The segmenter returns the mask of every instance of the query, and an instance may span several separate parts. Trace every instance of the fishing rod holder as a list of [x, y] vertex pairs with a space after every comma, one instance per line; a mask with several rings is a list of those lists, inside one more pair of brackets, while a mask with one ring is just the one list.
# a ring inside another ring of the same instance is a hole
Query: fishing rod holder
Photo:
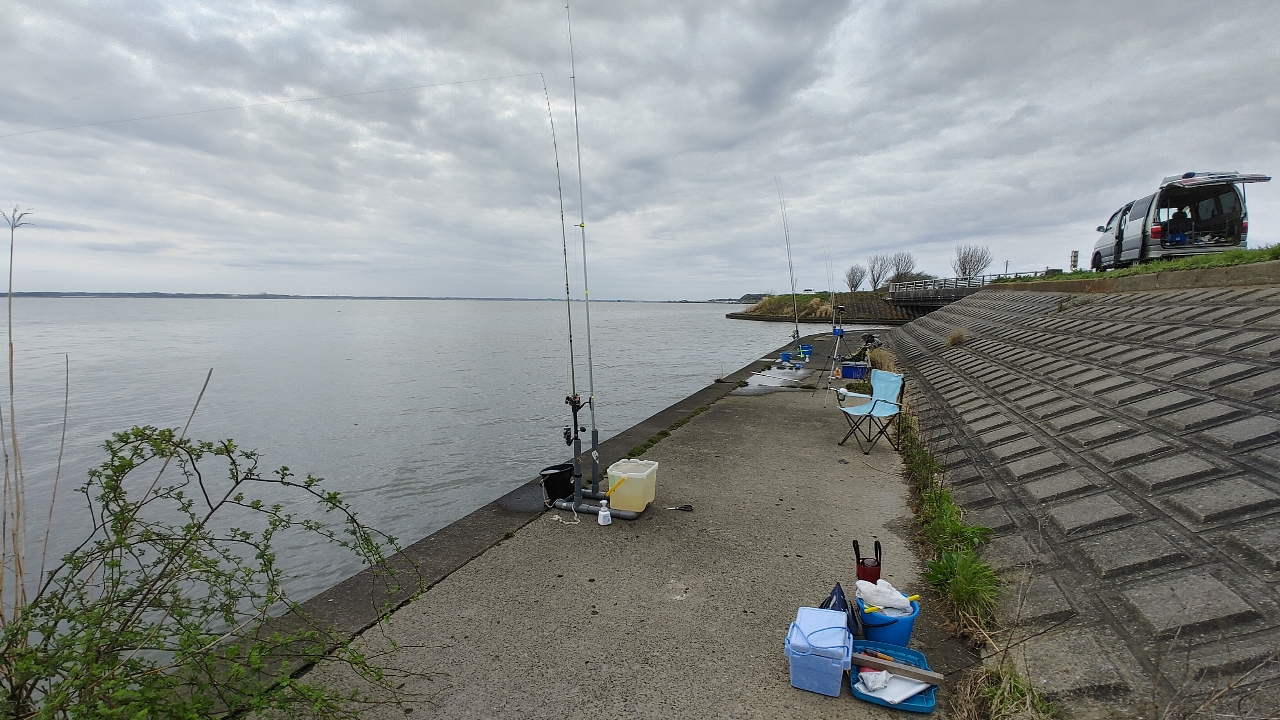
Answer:
[[[590, 504], [583, 502], [576, 503], [570, 500], [564, 499], [559, 499], [554, 502], [554, 506], [558, 509], [576, 512], [580, 514], [598, 514], [601, 509], [599, 505]], [[611, 507], [609, 511], [612, 518], [627, 520], [634, 520], [639, 518], [640, 514], [633, 511], [616, 509]]]

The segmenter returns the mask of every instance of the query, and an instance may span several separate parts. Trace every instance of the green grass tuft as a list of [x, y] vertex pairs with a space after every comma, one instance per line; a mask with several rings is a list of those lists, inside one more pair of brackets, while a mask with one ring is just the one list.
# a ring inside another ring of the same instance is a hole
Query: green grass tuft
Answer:
[[981, 560], [973, 550], [942, 551], [937, 558], [926, 562], [925, 578], [945, 595], [955, 607], [961, 618], [979, 627], [989, 627], [993, 622], [999, 590], [999, 578], [989, 564]]

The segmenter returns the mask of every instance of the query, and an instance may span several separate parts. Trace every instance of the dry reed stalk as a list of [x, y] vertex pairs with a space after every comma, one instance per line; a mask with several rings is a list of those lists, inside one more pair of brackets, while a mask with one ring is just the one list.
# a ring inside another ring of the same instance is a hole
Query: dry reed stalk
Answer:
[[[10, 213], [0, 212], [11, 230], [7, 302], [8, 306], [7, 329], [9, 396], [9, 412], [8, 433], [6, 433], [2, 414], [0, 414], [0, 450], [4, 457], [3, 503], [4, 507], [3, 518], [0, 522], [0, 579], [0, 608], [8, 603], [7, 594], [12, 593], [12, 619], [16, 621], [26, 604], [26, 570], [25, 566], [26, 524], [25, 486], [15, 418], [14, 353], [12, 311], [14, 256], [17, 229], [31, 224], [25, 220], [31, 211], [21, 211], [15, 206]], [[6, 579], [11, 573], [13, 577], [13, 587], [11, 591], [6, 590]], [[10, 619], [5, 612], [0, 612], [0, 627]]]

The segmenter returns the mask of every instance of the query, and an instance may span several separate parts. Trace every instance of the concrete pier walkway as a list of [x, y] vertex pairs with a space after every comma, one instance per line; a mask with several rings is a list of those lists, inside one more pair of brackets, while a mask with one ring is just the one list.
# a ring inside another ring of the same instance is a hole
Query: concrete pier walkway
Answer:
[[[725, 396], [643, 455], [659, 462], [657, 500], [639, 520], [600, 527], [594, 518], [551, 509], [450, 574], [363, 637], [372, 649], [383, 648], [391, 637], [402, 646], [389, 664], [430, 676], [410, 680], [405, 690], [434, 698], [414, 706], [411, 717], [486, 718], [881, 718], [896, 714], [852, 698], [846, 685], [837, 699], [791, 688], [782, 640], [798, 606], [818, 604], [838, 580], [852, 592], [856, 571], [850, 540], [884, 544], [885, 578], [906, 591], [926, 593], [913, 645], [927, 654], [936, 670], [951, 673], [973, 660], [942, 628], [941, 605], [928, 596], [918, 557], [911, 545], [911, 519], [899, 456], [883, 441], [866, 457], [854, 445], [836, 446], [847, 429], [830, 397], [821, 392], [747, 387]], [[388, 705], [364, 712], [365, 717], [406, 718], [403, 709]], [[342, 686], [356, 682], [338, 668], [317, 668]], [[693, 512], [665, 509], [691, 503]]]

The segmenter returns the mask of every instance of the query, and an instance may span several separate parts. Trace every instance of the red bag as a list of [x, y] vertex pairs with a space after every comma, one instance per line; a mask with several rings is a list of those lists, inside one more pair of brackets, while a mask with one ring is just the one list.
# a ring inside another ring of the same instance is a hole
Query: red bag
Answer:
[[870, 557], [865, 558], [861, 556], [858, 540], [853, 540], [853, 547], [855, 552], [857, 579], [866, 581], [874, 584], [879, 580], [881, 572], [881, 558], [882, 554], [881, 545], [877, 539], [874, 544], [874, 558]]

